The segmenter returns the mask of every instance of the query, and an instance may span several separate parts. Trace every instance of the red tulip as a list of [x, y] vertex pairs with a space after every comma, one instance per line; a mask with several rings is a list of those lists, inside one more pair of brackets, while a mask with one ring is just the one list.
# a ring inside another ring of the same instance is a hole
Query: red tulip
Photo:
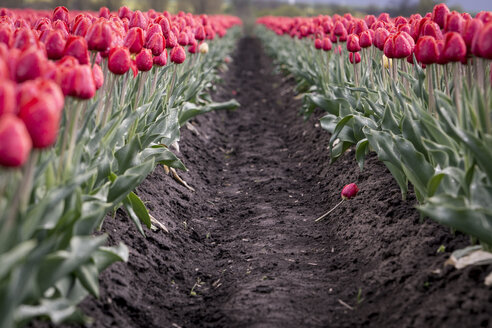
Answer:
[[316, 38], [314, 43], [315, 47], [315, 48], [319, 50], [323, 48], [323, 41], [320, 39]]
[[145, 38], [144, 35], [144, 31], [139, 27], [134, 27], [129, 30], [124, 40], [124, 46], [128, 48], [131, 53], [138, 53], [142, 50], [144, 43]]
[[355, 64], [360, 63], [361, 59], [360, 53], [358, 52], [350, 52], [349, 55], [349, 59], [350, 63], [354, 64], [354, 56], [355, 58]]
[[73, 68], [73, 74], [71, 74], [71, 79], [69, 82], [69, 95], [77, 98], [84, 99], [89, 99], [94, 96], [96, 91], [96, 87], [92, 70], [89, 65], [78, 65]]
[[201, 41], [203, 41], [205, 38], [206, 37], [204, 27], [201, 25], [200, 25], [196, 28], [195, 35], [196, 40]]
[[179, 45], [178, 44], [178, 43], [176, 35], [171, 31], [169, 31], [166, 41], [166, 47], [169, 48], [173, 49], [174, 48]]
[[199, 47], [198, 43], [195, 39], [191, 42], [193, 42], [188, 48], [188, 52], [192, 54], [194, 54], [198, 52], [199, 51]]
[[0, 165], [6, 167], [20, 167], [25, 163], [29, 156], [32, 146], [32, 142], [29, 134], [23, 121], [11, 114], [7, 114], [3, 115], [0, 115]]
[[168, 55], [167, 50], [164, 50], [159, 56], [155, 56], [153, 59], [153, 63], [158, 66], [163, 66], [167, 65]]
[[104, 82], [104, 75], [101, 68], [98, 64], [95, 64], [92, 68], [93, 77], [95, 85], [96, 90], [99, 90], [102, 86]]
[[488, 22], [475, 36], [472, 45], [472, 50], [475, 55], [483, 58], [492, 59], [492, 22]]
[[350, 199], [356, 196], [359, 190], [357, 185], [354, 183], [353, 183], [346, 185], [342, 190], [341, 195], [343, 199]]
[[149, 49], [143, 49], [136, 57], [136, 61], [137, 69], [140, 71], [148, 71], [152, 68], [153, 64], [153, 60], [152, 53]]
[[92, 21], [87, 17], [82, 17], [82, 18], [78, 20], [78, 21], [74, 26], [73, 31], [73, 35], [78, 36], [85, 37], [89, 28], [92, 26]]
[[37, 38], [34, 33], [30, 28], [20, 28], [15, 31], [13, 36], [14, 40], [12, 46], [13, 47], [21, 50], [25, 50], [31, 47], [36, 45]]
[[64, 38], [62, 34], [59, 30], [55, 30], [48, 32], [45, 41], [46, 51], [49, 59], [55, 60], [59, 59], [63, 57], [66, 44], [66, 40]]
[[0, 116], [10, 113], [15, 115], [17, 110], [16, 104], [16, 95], [15, 84], [9, 80], [4, 79], [0, 79]]
[[54, 22], [58, 20], [60, 20], [67, 24], [69, 23], [69, 12], [67, 8], [65, 7], [59, 6], [54, 9], [52, 16], [52, 21]]
[[16, 69], [12, 71], [15, 72], [15, 79], [18, 83], [23, 82], [27, 80], [34, 79], [41, 76], [43, 73], [44, 62], [46, 59], [41, 51], [33, 47], [22, 52], [19, 57], [16, 63]]
[[422, 25], [421, 30], [421, 36], [431, 36], [435, 38], [437, 40], [442, 40], [443, 36], [438, 24], [434, 22], [430, 21], [427, 21]]
[[367, 30], [363, 32], [362, 32], [359, 38], [359, 43], [361, 48], [367, 48], [371, 46], [373, 41], [371, 40], [373, 40], [371, 32], [372, 30]]
[[166, 46], [166, 42], [162, 34], [158, 33], [154, 33], [147, 41], [146, 48], [147, 48], [151, 50], [154, 56], [158, 56], [165, 48]]
[[185, 32], [181, 32], [179, 35], [178, 39], [178, 43], [179, 45], [184, 46], [188, 45], [189, 39], [188, 40], [188, 36]]
[[31, 138], [34, 148], [46, 148], [54, 144], [57, 138], [60, 120], [61, 116], [61, 112], [56, 109], [52, 99], [43, 93], [35, 97], [25, 105], [21, 106], [19, 114], [19, 118], [23, 121]]
[[112, 31], [110, 25], [104, 22], [100, 22], [92, 25], [87, 32], [85, 37], [87, 41], [88, 47], [89, 50], [102, 51], [102, 52], [107, 50], [110, 48], [112, 41]]
[[145, 30], [147, 27], [147, 20], [141, 11], [137, 10], [133, 13], [132, 19], [131, 17], [130, 22], [130, 28], [138, 27]]
[[118, 13], [119, 18], [124, 19], [122, 18], [127, 18], [129, 20], [131, 19], [133, 14], [132, 12], [128, 7], [124, 6], [119, 8]]
[[359, 38], [358, 36], [354, 34], [350, 34], [348, 37], [347, 42], [347, 50], [350, 52], [357, 52], [361, 50], [361, 47], [359, 43]]
[[335, 23], [333, 31], [334, 35], [340, 37], [340, 36], [347, 35], [347, 31], [344, 25], [343, 25], [341, 21], [340, 21], [335, 22]]
[[184, 62], [186, 58], [186, 52], [185, 52], [183, 47], [179, 46], [177, 46], [172, 49], [170, 56], [171, 61], [177, 64], [180, 64]]
[[446, 16], [445, 23], [445, 31], [450, 32], [456, 32], [461, 33], [463, 29], [464, 23], [465, 23], [463, 18], [460, 14], [456, 12], [452, 12]]
[[449, 32], [445, 34], [444, 46], [441, 55], [445, 61], [450, 62], [460, 62], [465, 59], [467, 51], [466, 45], [462, 37], [459, 33], [455, 32]]
[[89, 58], [88, 48], [87, 41], [83, 37], [77, 36], [71, 36], [67, 41], [64, 53], [65, 56], [71, 56], [77, 59], [79, 63], [83, 65], [85, 64], [89, 64], [90, 59]]
[[438, 24], [440, 28], [444, 28], [446, 16], [450, 11], [447, 6], [443, 3], [436, 5], [433, 10], [432, 16], [432, 20]]
[[322, 46], [324, 51], [330, 51], [332, 48], [332, 43], [330, 39], [326, 37], [323, 40], [323, 46]]
[[482, 30], [484, 25], [482, 21], [479, 19], [475, 18], [471, 20], [470, 20], [465, 23], [464, 28], [462, 34], [464, 40], [466, 44], [468, 49], [471, 50], [474, 37], [477, 34]]
[[427, 65], [437, 63], [439, 56], [439, 50], [437, 44], [436, 39], [430, 36], [422, 36], [418, 41], [415, 48], [415, 53], [417, 61]]
[[379, 49], [382, 51], [384, 50], [384, 45], [390, 34], [385, 28], [377, 28], [375, 32], [374, 45]]
[[105, 7], [101, 7], [99, 10], [99, 17], [106, 18], [107, 20], [110, 16], [110, 12], [109, 8]]
[[130, 54], [127, 48], [123, 47], [117, 47], [112, 49], [111, 49], [108, 60], [108, 67], [111, 72], [115, 74], [120, 75], [124, 74], [130, 69], [131, 63]]

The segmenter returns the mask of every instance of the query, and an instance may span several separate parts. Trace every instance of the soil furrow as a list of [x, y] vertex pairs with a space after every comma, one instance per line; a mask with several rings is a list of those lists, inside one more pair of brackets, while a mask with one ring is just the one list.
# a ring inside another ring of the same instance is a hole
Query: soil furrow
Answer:
[[[305, 123], [299, 116], [300, 101], [294, 99], [293, 82], [273, 73], [271, 60], [266, 57], [258, 40], [247, 36], [240, 41], [231, 66], [215, 96], [220, 101], [235, 96], [243, 106], [238, 111], [210, 113], [192, 121], [196, 132], [183, 130], [180, 156], [191, 171], [180, 174], [197, 192], [192, 192], [175, 182], [159, 166], [137, 191], [153, 215], [168, 227], [170, 233], [147, 231], [147, 239], [142, 238], [122, 210], [106, 220], [103, 231], [109, 234], [111, 243], [124, 242], [131, 248], [129, 264], [118, 263], [104, 272], [101, 278], [101, 296], [99, 300], [87, 299], [82, 306], [83, 310], [95, 319], [95, 327], [441, 327], [491, 327], [492, 297], [489, 290], [482, 286], [488, 267], [478, 267], [459, 271], [441, 266], [450, 252], [468, 244], [467, 238], [427, 220], [422, 221], [414, 208], [415, 198], [412, 194], [403, 202], [398, 187], [384, 165], [372, 154], [368, 158], [363, 172], [359, 170], [351, 150], [331, 166], [328, 148], [329, 135], [318, 125], [319, 111]], [[351, 182], [356, 182], [361, 190], [357, 197], [337, 208], [323, 223], [315, 224], [314, 219], [339, 201], [342, 187]], [[435, 254], [442, 244], [446, 252]]]

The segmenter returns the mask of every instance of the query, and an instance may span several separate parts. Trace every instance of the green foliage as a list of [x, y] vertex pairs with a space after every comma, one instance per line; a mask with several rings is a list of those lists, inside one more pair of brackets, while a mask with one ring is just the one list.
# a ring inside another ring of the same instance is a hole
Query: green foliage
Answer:
[[310, 116], [316, 107], [325, 110], [327, 114], [320, 119], [321, 126], [332, 134], [330, 142], [332, 160], [336, 160], [351, 146], [355, 146], [355, 157], [362, 170], [365, 155], [373, 149], [395, 178], [405, 199], [408, 190], [408, 182], [412, 184], [419, 203], [418, 209], [425, 216], [470, 235], [489, 247], [492, 243], [492, 153], [491, 117], [488, 108], [492, 108], [492, 102], [477, 85], [469, 85], [461, 80], [462, 95], [456, 99], [452, 99], [444, 92], [446, 80], [441, 78], [435, 92], [437, 113], [429, 111], [429, 97], [424, 81], [428, 73], [436, 74], [436, 65], [428, 66], [425, 73], [418, 65], [409, 68], [407, 64], [396, 61], [392, 65], [403, 65], [403, 70], [391, 70], [383, 66], [381, 54], [378, 50], [363, 50], [363, 63], [359, 66], [367, 68], [361, 72], [359, 85], [355, 85], [353, 71], [345, 54], [342, 59], [337, 55], [315, 50], [311, 40], [300, 40], [278, 35], [260, 26], [257, 35], [262, 39], [267, 52], [272, 56], [280, 69], [296, 78], [298, 91], [304, 95], [303, 116]]

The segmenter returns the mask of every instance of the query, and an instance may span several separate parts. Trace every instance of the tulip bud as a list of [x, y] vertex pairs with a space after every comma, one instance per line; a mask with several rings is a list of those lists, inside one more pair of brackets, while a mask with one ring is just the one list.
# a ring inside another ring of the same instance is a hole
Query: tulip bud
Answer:
[[462, 37], [459, 33], [455, 32], [449, 32], [445, 34], [444, 46], [441, 55], [445, 61], [450, 62], [460, 62], [465, 59], [467, 51], [466, 45]]
[[112, 40], [112, 31], [110, 25], [104, 22], [94, 24], [89, 28], [85, 37], [87, 41], [88, 47], [89, 50], [100, 51], [104, 52], [110, 48]]
[[65, 56], [71, 56], [77, 59], [81, 65], [89, 64], [90, 59], [89, 58], [88, 48], [87, 41], [83, 37], [77, 36], [71, 36], [67, 41], [64, 53]]
[[34, 148], [46, 148], [54, 144], [57, 138], [60, 120], [61, 116], [61, 112], [56, 109], [52, 99], [43, 93], [35, 97], [30, 101], [22, 106], [20, 107], [19, 117], [24, 123], [31, 138], [32, 142]]
[[430, 36], [424, 36], [418, 39], [415, 49], [415, 53], [417, 61], [427, 65], [437, 63], [439, 56], [439, 50], [437, 44], [436, 39]]
[[438, 24], [440, 28], [444, 28], [446, 15], [451, 12], [450, 11], [447, 6], [443, 3], [442, 3], [435, 6], [432, 13], [432, 20]]
[[330, 39], [326, 37], [323, 40], [323, 51], [330, 51], [332, 48], [332, 43]]
[[350, 199], [356, 196], [359, 190], [356, 184], [354, 183], [353, 183], [346, 185], [342, 190], [341, 195], [343, 199]]
[[142, 50], [136, 57], [136, 65], [138, 70], [141, 71], [148, 71], [152, 68], [153, 64], [153, 60], [152, 53], [149, 49], [142, 49]]
[[125, 74], [130, 68], [131, 64], [130, 54], [127, 48], [123, 47], [117, 47], [110, 50], [108, 61], [108, 69], [113, 73], [119, 75]]
[[0, 115], [0, 166], [9, 167], [20, 167], [25, 163], [29, 156], [32, 146], [31, 138], [23, 121], [11, 114], [6, 114], [4, 115]]
[[347, 50], [350, 52], [357, 52], [361, 50], [361, 48], [359, 42], [359, 38], [357, 35], [353, 34], [352, 34], [348, 36], [347, 43]]
[[10, 113], [15, 115], [17, 110], [16, 105], [16, 95], [15, 84], [9, 80], [4, 79], [0, 78], [0, 116]]
[[48, 33], [45, 40], [46, 51], [49, 59], [55, 60], [59, 59], [63, 57], [66, 44], [66, 40], [64, 38], [62, 34], [59, 30], [53, 30]]
[[104, 75], [101, 68], [98, 64], [96, 64], [92, 67], [93, 77], [94, 81], [96, 90], [99, 90], [102, 86], [104, 82]]
[[128, 48], [131, 53], [138, 53], [142, 50], [144, 43], [145, 38], [144, 35], [144, 31], [139, 27], [134, 27], [129, 30], [124, 40], [124, 46]]
[[205, 54], [209, 52], [209, 48], [208, 44], [209, 43], [203, 42], [199, 45], [199, 50], [201, 54]]
[[170, 55], [171, 57], [171, 61], [177, 64], [180, 64], [184, 62], [186, 58], [186, 52], [185, 52], [183, 47], [179, 46], [177, 46], [173, 48]]
[[41, 76], [43, 73], [44, 62], [46, 59], [41, 51], [35, 48], [30, 48], [20, 54], [16, 64], [15, 76], [15, 80], [19, 83], [23, 82], [27, 80], [34, 79]]
[[360, 53], [358, 52], [350, 52], [349, 55], [349, 59], [350, 63], [354, 64], [354, 57], [355, 59], [355, 64], [360, 63], [361, 59]]
[[320, 39], [316, 38], [314, 43], [315, 47], [315, 48], [319, 50], [322, 49], [323, 45], [323, 41]]
[[163, 66], [167, 65], [167, 63], [168, 55], [167, 50], [163, 49], [165, 50], [158, 56], [155, 56], [153, 59], [153, 63], [158, 66]]

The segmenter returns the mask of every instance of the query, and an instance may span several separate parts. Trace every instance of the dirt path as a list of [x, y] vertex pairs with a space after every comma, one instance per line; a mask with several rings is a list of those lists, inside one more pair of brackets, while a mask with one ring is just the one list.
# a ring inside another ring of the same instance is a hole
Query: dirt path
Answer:
[[[118, 211], [115, 219], [107, 218], [103, 230], [109, 234], [111, 243], [126, 242], [131, 251], [129, 263], [112, 265], [101, 277], [101, 296], [100, 300], [88, 299], [82, 305], [83, 311], [96, 319], [94, 327], [283, 327], [492, 327], [492, 291], [483, 287], [482, 282], [488, 268], [473, 268], [458, 272], [441, 266], [449, 252], [468, 243], [464, 236], [451, 236], [448, 230], [431, 222], [420, 223], [413, 195], [403, 202], [396, 184], [385, 167], [371, 155], [361, 173], [350, 151], [333, 165], [329, 165], [328, 134], [319, 127], [315, 117], [304, 123], [297, 114], [301, 102], [294, 99], [293, 84], [272, 73], [272, 63], [264, 54], [257, 38], [244, 38], [240, 42], [232, 65], [216, 95], [220, 100], [235, 96], [243, 106], [236, 112], [212, 113], [198, 118], [193, 124], [198, 134], [184, 129], [180, 156], [191, 171], [181, 175], [197, 192], [192, 192], [175, 182], [159, 167], [137, 190], [154, 216], [168, 227], [170, 233], [147, 231], [147, 240], [141, 237], [123, 212]], [[339, 208], [323, 223], [315, 224], [314, 219], [339, 201], [341, 187], [355, 181], [362, 190], [357, 197]], [[435, 254], [440, 245], [446, 246], [446, 253]]]

